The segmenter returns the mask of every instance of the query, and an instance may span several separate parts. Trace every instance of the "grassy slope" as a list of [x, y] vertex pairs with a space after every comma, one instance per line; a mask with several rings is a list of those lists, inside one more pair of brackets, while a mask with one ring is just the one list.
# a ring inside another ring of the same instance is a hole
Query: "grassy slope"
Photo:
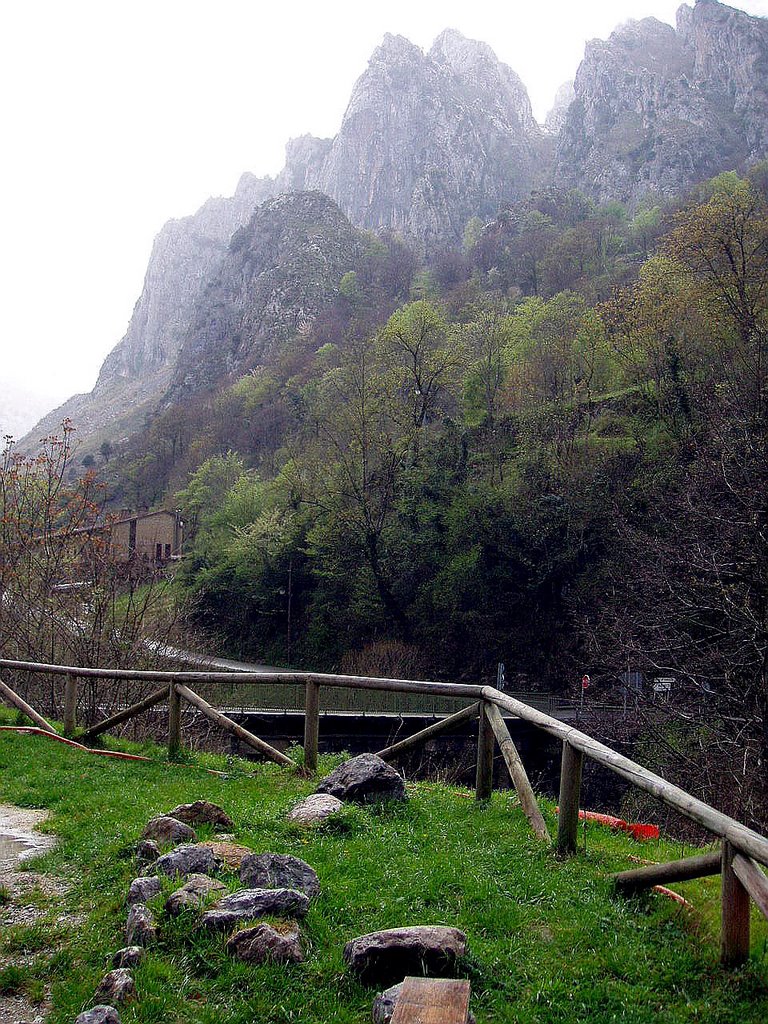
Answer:
[[[195, 936], [191, 918], [164, 927], [162, 941], [135, 973], [140, 1000], [122, 1014], [125, 1024], [175, 1021], [205, 1024], [367, 1022], [374, 993], [347, 978], [341, 952], [346, 940], [373, 929], [419, 923], [447, 923], [467, 931], [471, 955], [463, 970], [473, 983], [472, 1005], [479, 1021], [560, 1022], [758, 1022], [768, 1018], [768, 970], [765, 931], [756, 930], [751, 964], [730, 974], [717, 966], [717, 879], [679, 886], [697, 907], [693, 916], [660, 896], [629, 902], [613, 899], [605, 873], [628, 865], [628, 853], [658, 859], [680, 855], [679, 844], [638, 844], [593, 826], [587, 836], [587, 854], [561, 864], [532, 840], [512, 795], [501, 792], [483, 809], [459, 790], [432, 784], [412, 784], [408, 806], [377, 810], [350, 808], [342, 828], [310, 834], [292, 829], [283, 821], [286, 809], [313, 786], [275, 767], [227, 761], [228, 777], [211, 776], [196, 764], [129, 763], [85, 755], [42, 738], [2, 733], [0, 737], [0, 801], [52, 809], [49, 829], [61, 839], [58, 848], [42, 861], [43, 869], [71, 876], [70, 909], [85, 914], [82, 924], [55, 929], [52, 942], [43, 928], [8, 930], [0, 939], [0, 950], [39, 949], [37, 964], [18, 981], [34, 992], [44, 979], [53, 981], [54, 1022], [70, 1021], [88, 1004], [113, 951], [123, 944], [124, 895], [135, 872], [132, 849], [147, 818], [180, 802], [204, 797], [222, 804], [235, 819], [237, 839], [256, 850], [295, 853], [316, 867], [323, 889], [302, 928], [310, 954], [304, 964], [288, 967], [248, 967], [228, 960], [221, 936]], [[554, 829], [551, 807], [544, 812]]]

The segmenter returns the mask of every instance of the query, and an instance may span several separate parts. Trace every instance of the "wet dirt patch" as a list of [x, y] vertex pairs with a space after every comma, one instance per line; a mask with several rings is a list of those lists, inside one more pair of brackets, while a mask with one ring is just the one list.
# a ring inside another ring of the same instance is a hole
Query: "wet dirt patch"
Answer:
[[[24, 862], [49, 850], [56, 844], [53, 838], [36, 831], [36, 827], [46, 819], [47, 812], [0, 805], [0, 940], [12, 935], [14, 929], [31, 927], [39, 922], [55, 926], [56, 921], [66, 921], [62, 905], [67, 885], [61, 877], [24, 869]], [[7, 986], [5, 991], [0, 991], [0, 1024], [42, 1024], [50, 1008], [47, 990], [37, 993], [34, 1002], [23, 989], [15, 992], [12, 986]], [[0, 941], [0, 979], [9, 977], [9, 969], [34, 967], [36, 954], [10, 950]]]

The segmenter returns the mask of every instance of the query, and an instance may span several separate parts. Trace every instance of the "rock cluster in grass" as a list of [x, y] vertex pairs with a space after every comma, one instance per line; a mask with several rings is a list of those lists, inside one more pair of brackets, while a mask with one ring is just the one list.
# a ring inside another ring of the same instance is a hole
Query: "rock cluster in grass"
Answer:
[[[193, 824], [220, 829], [233, 827], [231, 819], [219, 806], [198, 800], [150, 820], [137, 847], [137, 862], [152, 871], [132, 880], [127, 895], [126, 945], [112, 956], [112, 969], [103, 977], [95, 993], [96, 1006], [77, 1017], [76, 1024], [120, 1024], [116, 1005], [123, 1005], [138, 996], [131, 969], [141, 962], [147, 948], [157, 942], [163, 923], [147, 903], [162, 894], [164, 877], [181, 883], [165, 900], [164, 911], [170, 917], [195, 913], [197, 929], [227, 933], [226, 953], [245, 963], [299, 963], [305, 958], [298, 921], [307, 914], [311, 900], [320, 895], [320, 884], [314, 868], [297, 857], [269, 852], [259, 853], [227, 841], [184, 842]], [[466, 935], [455, 928], [433, 925], [390, 929], [359, 936], [346, 944], [343, 955], [349, 972], [361, 983], [391, 985], [377, 997], [373, 1007], [373, 1024], [389, 1024], [406, 975], [450, 976], [466, 953]], [[364, 755], [347, 762], [320, 783], [327, 791], [314, 794], [295, 808], [289, 819], [304, 824], [325, 821], [343, 806], [342, 800], [364, 803], [386, 799], [406, 800], [402, 778], [376, 755]], [[225, 882], [213, 876], [222, 871], [237, 871], [241, 888], [229, 893]]]

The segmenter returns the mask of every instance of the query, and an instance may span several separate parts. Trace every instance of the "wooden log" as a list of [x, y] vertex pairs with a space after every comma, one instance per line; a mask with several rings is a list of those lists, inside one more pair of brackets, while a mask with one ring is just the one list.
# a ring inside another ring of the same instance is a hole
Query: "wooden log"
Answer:
[[318, 764], [319, 738], [319, 700], [320, 688], [319, 684], [313, 681], [307, 681], [306, 686], [304, 740], [304, 767], [306, 772], [311, 773], [316, 772]]
[[488, 717], [522, 807], [534, 833], [540, 840], [550, 843], [551, 839], [522, 761], [499, 709], [488, 702], [485, 706]]
[[0, 658], [0, 668], [5, 667], [48, 674], [59, 674], [74, 673], [82, 677], [124, 680], [194, 683], [204, 684], [222, 682], [232, 685], [271, 684], [277, 683], [294, 684], [305, 684], [309, 679], [323, 686], [391, 692], [423, 693], [434, 696], [451, 698], [468, 697], [479, 701], [483, 696], [484, 687], [474, 684], [441, 683], [429, 681], [395, 679], [301, 672], [200, 671], [178, 672], [171, 671], [111, 669], [55, 665], [44, 663], [32, 663]]
[[258, 751], [267, 758], [281, 765], [294, 768], [298, 767], [292, 759], [245, 729], [214, 708], [195, 692], [182, 684], [176, 684], [175, 688], [178, 694], [199, 710], [208, 718], [222, 728], [236, 736], [245, 743]]
[[40, 728], [44, 730], [55, 734], [56, 730], [12, 689], [4, 682], [0, 679], [0, 694], [12, 705], [20, 711]]
[[476, 800], [483, 801], [490, 799], [493, 786], [493, 768], [495, 740], [494, 735], [486, 709], [486, 705], [484, 701], [480, 706], [479, 714], [476, 777]]
[[557, 851], [560, 856], [571, 856], [576, 853], [578, 840], [579, 808], [583, 760], [584, 754], [566, 741], [562, 747], [557, 846]]
[[724, 839], [722, 846], [722, 909], [720, 946], [721, 962], [724, 966], [733, 967], [744, 963], [749, 958], [750, 938], [750, 905], [749, 894], [734, 870], [733, 861], [737, 852], [731, 843]]
[[163, 686], [144, 699], [124, 709], [110, 717], [88, 728], [83, 734], [84, 739], [89, 740], [117, 726], [148, 709], [169, 698], [169, 686]]
[[715, 875], [721, 873], [722, 855], [720, 850], [706, 854], [617, 873], [612, 876], [617, 891], [624, 895], [630, 895], [658, 884], [665, 885], [670, 882], [677, 882]]
[[650, 794], [715, 834], [729, 840], [737, 848], [761, 863], [768, 864], [768, 839], [739, 822], [706, 804], [685, 791], [585, 734], [491, 687], [483, 687], [483, 696], [501, 709], [522, 718], [551, 735], [562, 740], [640, 789]]
[[169, 710], [168, 731], [168, 751], [169, 757], [175, 757], [181, 747], [181, 706], [179, 690], [178, 686], [171, 682], [168, 691]]
[[479, 703], [475, 703], [439, 721], [400, 741], [377, 752], [377, 756], [386, 761], [393, 760], [398, 756], [419, 746], [431, 738], [454, 728], [463, 722], [470, 721], [479, 716]]
[[465, 980], [406, 977], [392, 1015], [391, 1024], [467, 1024], [470, 994], [470, 982]]
[[754, 860], [738, 853], [733, 858], [732, 865], [734, 873], [764, 916], [768, 917], [768, 879]]
[[64, 697], [64, 735], [71, 738], [74, 734], [76, 729], [76, 719], [78, 688], [78, 680], [76, 675], [70, 674], [66, 677]]

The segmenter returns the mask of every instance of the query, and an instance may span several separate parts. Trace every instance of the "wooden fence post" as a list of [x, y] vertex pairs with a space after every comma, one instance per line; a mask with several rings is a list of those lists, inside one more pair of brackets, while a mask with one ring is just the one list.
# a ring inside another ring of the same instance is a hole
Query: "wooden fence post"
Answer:
[[55, 734], [56, 732], [52, 725], [43, 718], [14, 691], [0, 679], [0, 696], [4, 697], [15, 707], [34, 723], [34, 725], [45, 731]]
[[494, 734], [504, 759], [522, 808], [536, 836], [541, 840], [551, 844], [550, 836], [524, 766], [501, 713], [497, 707], [490, 702], [485, 705]]
[[737, 966], [745, 962], [749, 957], [750, 939], [750, 896], [733, 869], [733, 861], [738, 852], [726, 839], [722, 841], [721, 896], [722, 907], [721, 928], [721, 963], [725, 966]]
[[64, 697], [64, 735], [67, 737], [72, 737], [76, 729], [76, 720], [78, 689], [78, 680], [75, 674], [70, 674], [66, 677]]
[[580, 794], [583, 762], [583, 753], [564, 740], [562, 750], [557, 847], [557, 853], [562, 856], [571, 856], [577, 851]]
[[313, 773], [317, 770], [318, 762], [319, 734], [319, 699], [320, 687], [318, 683], [310, 680], [306, 682], [305, 709], [304, 746], [304, 768], [306, 772]]
[[176, 688], [176, 684], [171, 682], [169, 689], [169, 709], [168, 732], [168, 751], [169, 757], [173, 757], [179, 752], [181, 745], [181, 698]]
[[478, 733], [477, 766], [476, 771], [476, 800], [481, 801], [487, 800], [491, 797], [493, 785], [493, 767], [495, 738], [487, 711], [487, 704], [484, 700], [480, 706]]

